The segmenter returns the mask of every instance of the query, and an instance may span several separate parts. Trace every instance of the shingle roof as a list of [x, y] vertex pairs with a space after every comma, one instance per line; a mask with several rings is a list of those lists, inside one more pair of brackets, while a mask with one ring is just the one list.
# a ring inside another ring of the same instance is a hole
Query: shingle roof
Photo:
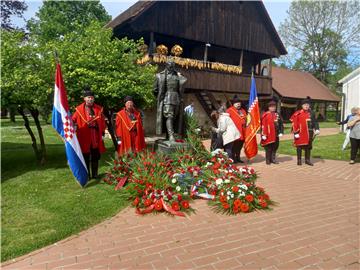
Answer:
[[273, 89], [283, 97], [302, 99], [308, 96], [315, 100], [331, 101], [340, 102], [340, 97], [336, 96], [331, 90], [317, 79], [311, 74], [306, 72], [286, 69], [285, 68], [273, 67], [272, 70], [273, 85]]
[[[156, 0], [139, 0], [139, 1], [110, 21], [106, 26], [114, 29], [119, 26], [125, 24], [125, 23], [134, 21], [144, 13], [152, 7], [162, 1]], [[271, 34], [274, 41], [279, 52], [279, 55], [284, 55], [288, 53], [274, 25], [273, 24], [271, 19], [262, 1], [253, 1], [259, 8], [260, 16], [262, 16], [265, 21], [265, 25], [268, 29]], [[179, 18], [181, 19], [182, 14], [179, 14]], [[207, 1], [212, 3], [212, 1]], [[242, 2], [241, 0], [237, 2]], [[208, 2], [204, 1], [202, 2]]]

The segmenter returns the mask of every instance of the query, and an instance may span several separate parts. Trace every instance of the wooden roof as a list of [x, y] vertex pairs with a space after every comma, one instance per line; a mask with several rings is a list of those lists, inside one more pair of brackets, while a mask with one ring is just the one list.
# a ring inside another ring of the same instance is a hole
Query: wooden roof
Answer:
[[291, 70], [283, 68], [276, 67], [272, 67], [272, 79], [273, 89], [283, 97], [290, 98], [299, 99], [303, 99], [309, 96], [314, 100], [328, 101], [339, 102], [340, 98], [331, 92], [331, 90], [322, 83], [311, 74], [306, 72]]
[[260, 1], [146, 1], [139, 1], [108, 23], [107, 26], [113, 28], [115, 32], [124, 29], [130, 29], [134, 32], [152, 32], [211, 44], [229, 48], [245, 50], [275, 57], [286, 54], [288, 54], [262, 2]]

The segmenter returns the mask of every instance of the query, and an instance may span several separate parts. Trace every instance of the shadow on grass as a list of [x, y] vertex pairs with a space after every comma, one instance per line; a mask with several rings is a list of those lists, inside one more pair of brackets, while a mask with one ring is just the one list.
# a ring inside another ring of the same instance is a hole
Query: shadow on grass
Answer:
[[[59, 169], [68, 167], [66, 157], [64, 144], [46, 144], [47, 156], [47, 160], [44, 165], [40, 165], [37, 161], [31, 145], [25, 143], [3, 142], [1, 144], [1, 182], [3, 182], [31, 171], [43, 171], [49, 169]], [[108, 163], [114, 156], [113, 148], [108, 148], [108, 151], [102, 155], [99, 166], [101, 171], [103, 167], [108, 167]]]

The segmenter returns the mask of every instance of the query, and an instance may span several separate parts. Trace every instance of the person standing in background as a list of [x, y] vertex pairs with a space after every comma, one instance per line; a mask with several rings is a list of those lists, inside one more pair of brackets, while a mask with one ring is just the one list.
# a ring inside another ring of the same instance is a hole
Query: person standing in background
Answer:
[[294, 145], [297, 149], [297, 164], [302, 166], [302, 150], [305, 149], [305, 164], [310, 165], [308, 166], [313, 166], [313, 164], [310, 160], [312, 145], [313, 140], [316, 135], [320, 134], [319, 125], [315, 118], [314, 113], [310, 109], [310, 105], [311, 101], [309, 96], [305, 99], [301, 103], [302, 108], [294, 113], [289, 120], [292, 122], [292, 131], [294, 134]]
[[233, 105], [229, 108], [228, 108], [226, 112], [228, 113], [231, 119], [234, 123], [240, 135], [240, 136], [233, 144], [233, 149], [234, 161], [235, 163], [240, 162], [238, 163], [243, 163], [243, 162], [240, 157], [241, 150], [243, 146], [245, 139], [246, 115], [247, 117], [246, 111], [240, 106], [242, 105], [240, 100], [236, 95], [232, 101]]
[[186, 114], [189, 116], [193, 116], [194, 112], [194, 102], [191, 100], [189, 105], [184, 108], [185, 115]]
[[139, 111], [135, 109], [134, 104], [132, 97], [128, 96], [124, 99], [125, 107], [118, 112], [116, 116], [116, 133], [118, 144], [118, 155], [120, 156], [130, 151], [135, 153], [141, 151], [146, 148], [145, 141], [144, 132], [141, 115]]
[[354, 109], [354, 113], [355, 111], [357, 113], [351, 118], [350, 119], [348, 123], [348, 127], [350, 127], [350, 135], [351, 151], [350, 164], [355, 164], [355, 160], [358, 152], [360, 149], [360, 108], [358, 107]]
[[217, 122], [217, 128], [213, 127], [212, 126], [212, 131], [222, 136], [223, 146], [223, 147], [225, 151], [228, 155], [228, 157], [234, 160], [233, 145], [235, 141], [239, 139], [240, 135], [234, 123], [230, 117], [228, 113], [220, 113], [214, 110], [211, 114], [211, 118]]
[[[340, 122], [335, 122], [339, 125], [344, 125], [348, 123], [351, 119], [353, 117], [356, 115], [356, 107], [355, 107], [351, 109], [351, 114], [348, 115], [345, 120], [344, 120]], [[346, 135], [342, 148], [343, 152], [350, 141], [350, 128], [348, 125], [346, 131]]]
[[273, 100], [268, 103], [268, 110], [262, 115], [261, 122], [261, 145], [265, 148], [266, 163], [267, 165], [274, 164], [279, 164], [276, 160], [276, 152], [279, 146], [279, 137], [283, 136], [284, 129], [283, 122], [280, 116], [276, 111], [276, 107], [277, 105], [275, 100]]

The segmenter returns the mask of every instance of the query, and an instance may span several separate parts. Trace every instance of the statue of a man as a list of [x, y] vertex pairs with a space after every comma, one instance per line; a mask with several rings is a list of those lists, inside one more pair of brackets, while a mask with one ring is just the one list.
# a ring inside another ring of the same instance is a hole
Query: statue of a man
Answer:
[[177, 131], [177, 133], [182, 133], [183, 125], [183, 86], [187, 79], [175, 70], [175, 63], [170, 59], [166, 64], [165, 68], [163, 71], [156, 74], [156, 78], [154, 90], [155, 95], [157, 95], [157, 107], [156, 130], [156, 135], [161, 135], [163, 132], [163, 124], [164, 118], [166, 123], [167, 135], [169, 141], [175, 141], [174, 133]]

